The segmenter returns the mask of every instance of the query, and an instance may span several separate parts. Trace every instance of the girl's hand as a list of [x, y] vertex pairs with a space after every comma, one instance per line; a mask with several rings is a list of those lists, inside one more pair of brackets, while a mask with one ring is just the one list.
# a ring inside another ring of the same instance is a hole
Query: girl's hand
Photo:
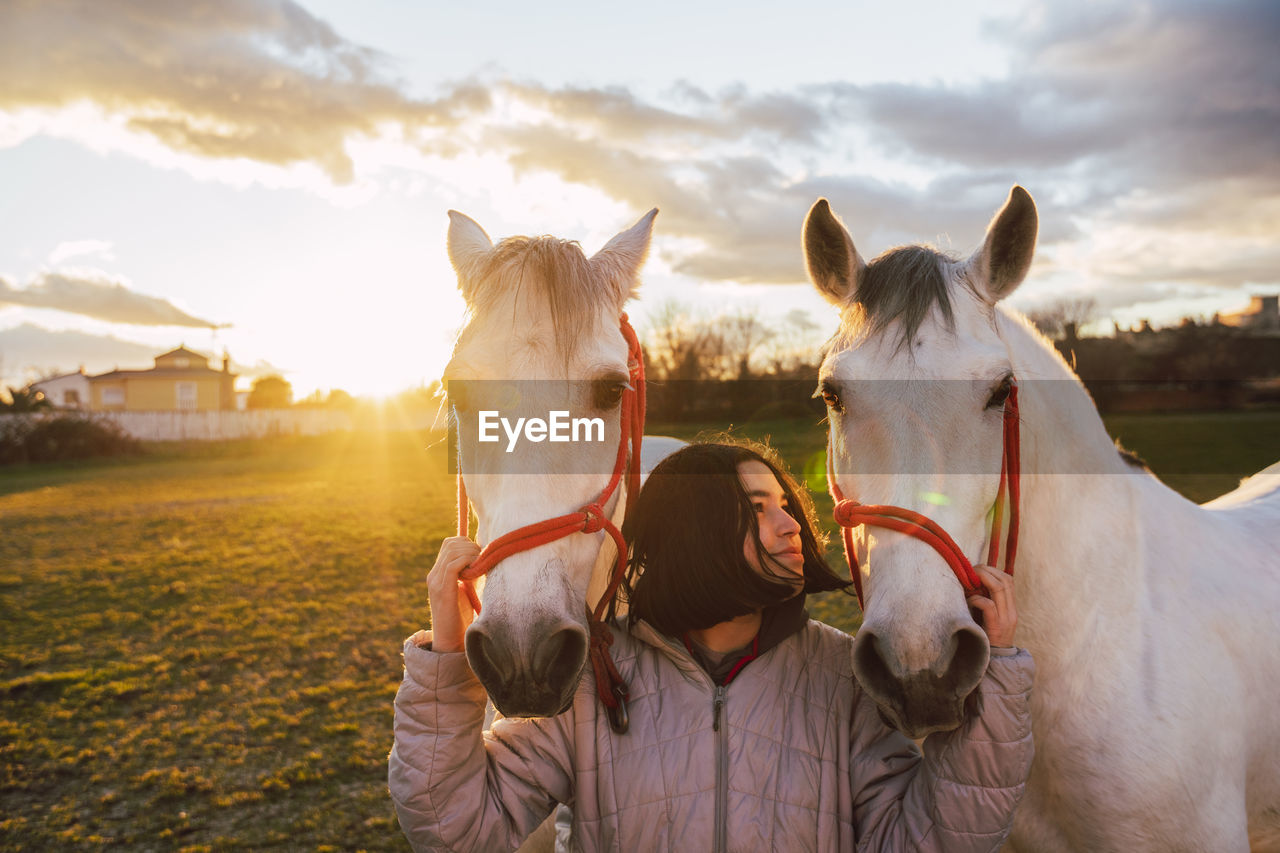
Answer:
[[458, 652], [464, 650], [464, 632], [476, 616], [467, 596], [461, 593], [459, 573], [473, 562], [480, 552], [478, 545], [466, 537], [455, 537], [443, 539], [436, 561], [427, 577], [432, 626], [432, 649], [437, 652]]
[[991, 597], [975, 594], [967, 599], [969, 606], [979, 611], [979, 623], [987, 635], [991, 646], [995, 648], [1012, 648], [1017, 619], [1014, 597], [1014, 586], [1012, 577], [998, 571], [991, 566], [979, 565], [974, 567], [989, 592]]

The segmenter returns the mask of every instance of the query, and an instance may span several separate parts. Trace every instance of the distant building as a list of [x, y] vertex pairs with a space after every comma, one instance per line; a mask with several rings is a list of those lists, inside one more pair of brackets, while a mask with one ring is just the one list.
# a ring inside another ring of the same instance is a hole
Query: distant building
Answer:
[[1251, 303], [1244, 311], [1219, 315], [1219, 320], [1222, 324], [1255, 331], [1280, 331], [1280, 295], [1256, 295], [1251, 298]]
[[116, 370], [87, 378], [91, 389], [89, 408], [96, 410], [133, 411], [165, 411], [228, 410], [236, 408], [234, 384], [237, 375], [230, 373], [230, 357], [224, 354], [221, 371], [210, 368], [207, 357], [182, 346], [155, 358], [155, 367], [143, 370]]
[[30, 390], [40, 392], [53, 407], [63, 409], [87, 409], [90, 404], [90, 381], [82, 366], [77, 372], [56, 376], [33, 383]]

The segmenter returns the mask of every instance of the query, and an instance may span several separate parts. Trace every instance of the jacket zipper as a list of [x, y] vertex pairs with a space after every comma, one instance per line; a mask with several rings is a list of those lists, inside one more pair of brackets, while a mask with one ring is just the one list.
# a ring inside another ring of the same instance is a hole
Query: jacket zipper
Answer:
[[716, 751], [716, 785], [714, 851], [720, 853], [727, 850], [728, 774], [728, 731], [723, 712], [726, 694], [726, 685], [716, 685], [713, 702], [713, 729], [715, 733]]

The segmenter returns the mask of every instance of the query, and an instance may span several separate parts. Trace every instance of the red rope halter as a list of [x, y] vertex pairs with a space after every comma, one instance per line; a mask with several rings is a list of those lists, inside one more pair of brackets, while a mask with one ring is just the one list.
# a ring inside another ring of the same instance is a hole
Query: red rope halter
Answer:
[[[614, 639], [603, 617], [624, 576], [627, 562], [627, 546], [620, 531], [607, 516], [603, 509], [626, 474], [626, 504], [624, 515], [628, 513], [640, 487], [640, 455], [646, 409], [643, 355], [638, 338], [624, 312], [620, 319], [620, 329], [628, 345], [628, 364], [631, 383], [624, 393], [621, 404], [621, 435], [611, 479], [595, 500], [574, 512], [531, 524], [509, 532], [488, 543], [474, 561], [460, 573], [463, 589], [475, 611], [480, 612], [481, 604], [472, 581], [485, 574], [506, 558], [579, 532], [590, 533], [606, 530], [617, 546], [617, 558], [610, 582], [594, 610], [589, 610], [590, 656], [599, 697], [615, 730], [624, 734], [628, 725], [627, 701], [629, 692], [608, 651]], [[458, 536], [469, 536], [469, 504], [463, 476], [459, 471], [457, 482]]]
[[[859, 561], [852, 539], [852, 529], [862, 525], [882, 527], [914, 537], [931, 546], [947, 563], [963, 587], [966, 597], [984, 590], [982, 582], [965, 554], [941, 526], [923, 514], [905, 508], [887, 505], [864, 505], [844, 497], [835, 479], [830, 441], [827, 463], [828, 487], [835, 502], [834, 519], [842, 529], [842, 537], [860, 607], [865, 609]], [[1020, 493], [1020, 453], [1018, 389], [1014, 382], [1003, 409], [1002, 465], [997, 495], [994, 506], [987, 565], [997, 566], [1005, 503], [1009, 508], [1009, 523], [1006, 542], [1005, 573], [1013, 575], [1018, 540]]]

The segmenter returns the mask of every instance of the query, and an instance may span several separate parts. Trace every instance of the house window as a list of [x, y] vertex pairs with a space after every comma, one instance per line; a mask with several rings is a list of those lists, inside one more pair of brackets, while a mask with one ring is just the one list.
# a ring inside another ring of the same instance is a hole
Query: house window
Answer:
[[64, 391], [63, 396], [63, 404], [67, 407], [79, 407], [81, 403], [78, 390], [74, 389], [69, 389]]
[[197, 384], [193, 382], [176, 382], [177, 396], [177, 408], [180, 410], [195, 410], [197, 407]]
[[122, 387], [107, 387], [102, 390], [102, 402], [105, 407], [123, 407], [125, 403], [124, 390]]
[[177, 357], [175, 360], [175, 364], [177, 368], [188, 368], [190, 365], [190, 359], [187, 357]]

